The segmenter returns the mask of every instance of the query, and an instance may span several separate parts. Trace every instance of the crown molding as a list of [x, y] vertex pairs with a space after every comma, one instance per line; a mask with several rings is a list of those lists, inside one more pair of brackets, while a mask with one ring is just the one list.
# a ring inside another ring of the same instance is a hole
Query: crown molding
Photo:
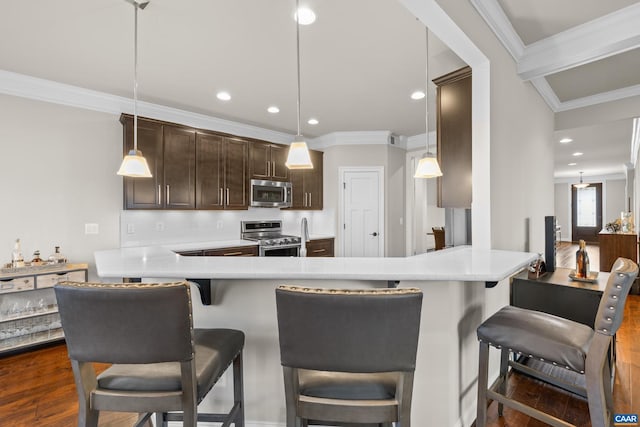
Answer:
[[425, 134], [421, 134], [412, 136], [407, 138], [406, 143], [406, 151], [421, 150], [428, 150], [435, 154], [437, 151], [437, 136], [436, 131], [430, 131], [429, 134], [429, 138], [428, 147], [427, 147], [425, 138]]
[[471, 0], [472, 4], [516, 62], [520, 61], [525, 52], [525, 45], [517, 33], [497, 0]]
[[636, 48], [640, 46], [640, 2], [596, 19], [569, 29], [526, 46], [524, 54], [518, 62], [518, 74], [524, 80], [530, 80], [569, 69], [592, 62]]
[[[21, 74], [0, 70], [0, 93], [40, 101], [112, 114], [128, 113], [133, 115], [133, 99], [127, 98]], [[256, 138], [279, 143], [289, 144], [293, 140], [294, 135], [218, 118], [188, 111], [142, 101], [138, 101], [137, 108], [138, 115], [165, 121], [173, 122], [204, 129], [214, 130], [241, 136]]]
[[586, 107], [598, 104], [610, 102], [630, 97], [639, 96], [640, 94], [640, 85], [633, 86], [622, 88], [585, 97], [562, 102], [555, 111], [560, 112], [580, 108]]
[[554, 113], [560, 110], [561, 104], [555, 92], [551, 87], [548, 82], [545, 78], [537, 78], [530, 81], [530, 82], [536, 89]]
[[354, 145], [389, 145], [390, 136], [392, 135], [390, 131], [356, 131], [352, 132], [333, 132], [313, 139], [310, 144], [313, 148], [324, 149], [335, 146]]
[[638, 159], [640, 152], [640, 118], [633, 118], [633, 128], [631, 144], [631, 164], [629, 169], [635, 169], [637, 165]]

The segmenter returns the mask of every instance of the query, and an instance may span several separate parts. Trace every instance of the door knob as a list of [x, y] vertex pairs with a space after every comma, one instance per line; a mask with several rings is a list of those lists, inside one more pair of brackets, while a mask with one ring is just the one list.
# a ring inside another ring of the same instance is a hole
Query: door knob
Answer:
[[372, 232], [374, 233], [369, 234], [375, 237], [379, 234], [376, 232]]

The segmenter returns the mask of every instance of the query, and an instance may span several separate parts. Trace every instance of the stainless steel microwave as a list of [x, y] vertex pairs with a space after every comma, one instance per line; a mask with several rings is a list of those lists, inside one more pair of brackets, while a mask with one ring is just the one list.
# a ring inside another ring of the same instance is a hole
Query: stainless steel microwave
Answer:
[[285, 182], [265, 180], [251, 180], [251, 185], [250, 206], [255, 207], [270, 207], [274, 208], [291, 207], [291, 182]]

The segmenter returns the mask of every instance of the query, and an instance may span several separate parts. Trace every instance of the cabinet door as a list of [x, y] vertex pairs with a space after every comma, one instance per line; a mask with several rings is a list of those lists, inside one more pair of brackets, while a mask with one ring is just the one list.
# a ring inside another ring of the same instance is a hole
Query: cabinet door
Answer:
[[307, 194], [306, 199], [307, 197], [306, 205], [307, 209], [322, 210], [323, 206], [323, 152], [312, 150], [309, 151], [314, 168], [311, 170], [306, 170], [304, 173], [304, 189]]
[[164, 206], [168, 209], [191, 209], [195, 208], [195, 131], [189, 129], [164, 125]]
[[290, 209], [304, 209], [305, 207], [306, 198], [304, 184], [304, 170], [292, 170], [289, 174], [290, 181], [292, 185], [292, 189], [291, 193], [292, 197], [292, 203]]
[[289, 177], [289, 170], [285, 164], [287, 159], [289, 147], [286, 145], [274, 144], [270, 144], [271, 168], [271, 179], [279, 181], [287, 181]]
[[224, 140], [221, 136], [198, 133], [196, 135], [196, 209], [224, 209], [224, 152], [223, 148], [224, 144]]
[[[161, 209], [163, 205], [160, 190], [163, 184], [164, 171], [163, 166], [163, 126], [158, 123], [138, 118], [138, 148], [146, 159], [152, 174], [152, 178], [136, 178], [124, 177], [124, 209]], [[127, 154], [133, 147], [133, 118], [129, 117], [122, 118], [124, 134], [124, 153]]]
[[238, 139], [225, 138], [225, 156], [224, 179], [225, 187], [224, 191], [225, 205], [225, 209], [247, 209], [249, 202], [249, 180], [248, 155], [249, 145], [247, 141]]
[[307, 253], [307, 257], [334, 257], [334, 238], [328, 238], [326, 239], [321, 239], [308, 241], [306, 245]]
[[259, 141], [251, 141], [249, 149], [249, 159], [251, 179], [261, 179], [263, 180], [271, 178], [271, 144]]

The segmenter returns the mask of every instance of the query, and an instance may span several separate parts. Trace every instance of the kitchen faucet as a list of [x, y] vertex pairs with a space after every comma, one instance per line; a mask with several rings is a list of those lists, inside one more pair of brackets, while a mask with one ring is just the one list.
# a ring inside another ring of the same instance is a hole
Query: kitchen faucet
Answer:
[[303, 217], [301, 221], [301, 241], [300, 256], [302, 257], [306, 257], [307, 253], [306, 247], [306, 243], [311, 239], [309, 237], [308, 222], [306, 217]]

